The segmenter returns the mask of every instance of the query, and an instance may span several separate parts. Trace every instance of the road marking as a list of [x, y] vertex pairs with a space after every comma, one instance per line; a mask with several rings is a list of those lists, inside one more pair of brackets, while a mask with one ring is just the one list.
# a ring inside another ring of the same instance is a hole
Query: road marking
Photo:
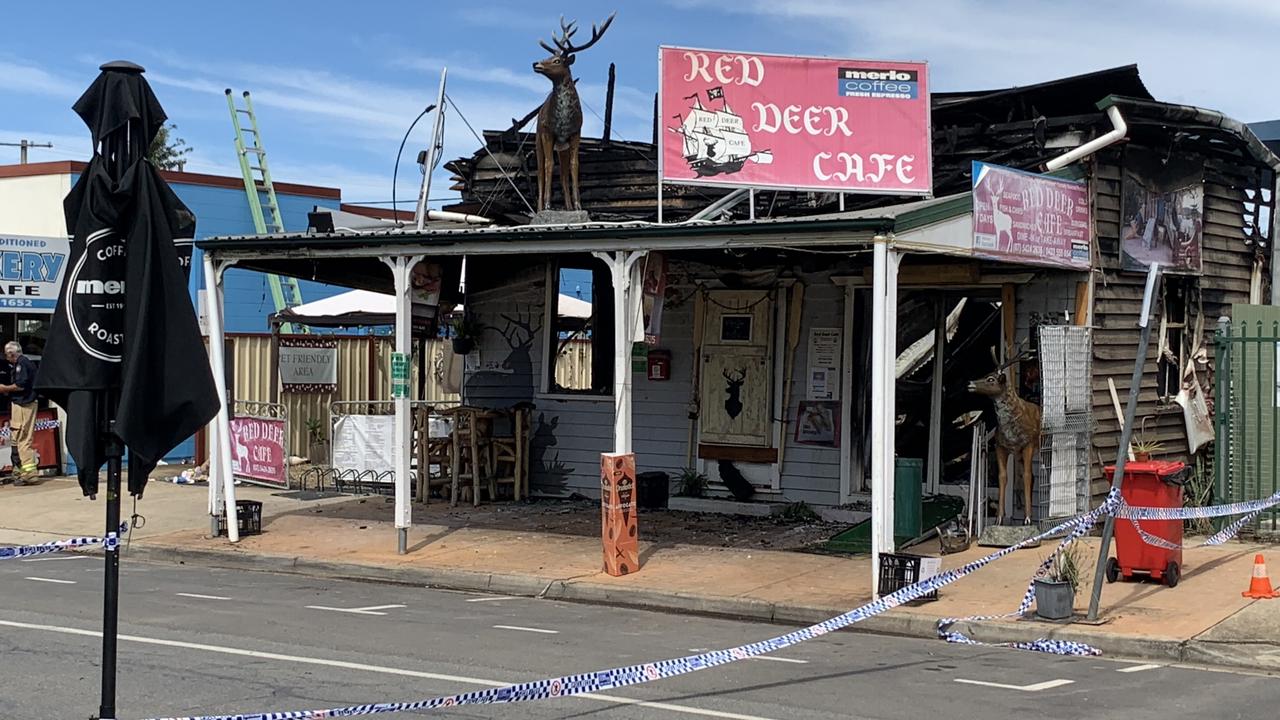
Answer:
[[[236, 648], [121, 634], [118, 639], [125, 642], [185, 649], [235, 656], [353, 670], [488, 687], [507, 687], [513, 683], [470, 677], [426, 672], [394, 667], [372, 665], [314, 657], [295, 656]], [[619, 705], [637, 706], [696, 716], [719, 718], [726, 720], [774, 720], [766, 717], [727, 712], [661, 702], [655, 702], [595, 693], [586, 693], [571, 697]], [[102, 632], [68, 627], [0, 620], [0, 626], [101, 639]]]
[[371, 606], [360, 608], [341, 608], [325, 606], [304, 606], [308, 609], [313, 609], [365, 615], [380, 616], [386, 616], [387, 612], [379, 612], [382, 610], [400, 608], [404, 608], [408, 606], [401, 604], [392, 604], [388, 605]]
[[1073, 684], [1072, 680], [1061, 679], [1051, 680], [1023, 686], [959, 678], [952, 679], [958, 683], [1003, 689], [1027, 692], [1038, 692], [1063, 686]]
[[494, 629], [500, 629], [545, 634], [559, 634], [560, 631], [519, 626], [503, 625], [494, 625]]
[[58, 584], [76, 584], [76, 581], [58, 579], [37, 577], [31, 577], [29, 576], [24, 579], [33, 581]]
[[509, 596], [496, 596], [494, 597], [483, 597], [467, 599], [466, 602], [471, 603], [492, 602], [517, 599], [517, 598]]
[[84, 560], [95, 559], [87, 556], [77, 555], [71, 555], [69, 556], [65, 556], [41, 558], [32, 558], [20, 560], [21, 562], [28, 563], [36, 562], [57, 561]]
[[1133, 665], [1118, 669], [1117, 671], [1123, 673], [1133, 673], [1162, 668], [1162, 666], [1157, 664], [1141, 664], [1139, 665]]
[[784, 663], [795, 664], [808, 664], [809, 661], [804, 660], [767, 656], [758, 656], [759, 657], [748, 658], [755, 661], [764, 661]]
[[175, 593], [176, 596], [198, 599], [217, 600], [231, 600], [232, 598], [224, 596], [209, 595], [192, 593]]

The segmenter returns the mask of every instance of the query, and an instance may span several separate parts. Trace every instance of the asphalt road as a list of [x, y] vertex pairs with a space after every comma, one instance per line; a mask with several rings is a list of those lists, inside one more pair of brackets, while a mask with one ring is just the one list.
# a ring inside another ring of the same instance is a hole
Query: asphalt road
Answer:
[[[723, 648], [784, 633], [786, 629], [770, 625], [425, 589], [130, 561], [126, 555], [122, 577], [119, 718], [132, 719], [191, 714], [316, 709], [362, 703], [409, 700], [683, 655], [694, 649]], [[506, 706], [468, 707], [432, 715], [453, 718], [722, 718], [737, 720], [980, 718], [1004, 719], [1122, 717], [1132, 720], [1196, 717], [1251, 718], [1269, 714], [1280, 699], [1280, 678], [1093, 658], [1065, 658], [1000, 649], [957, 646], [938, 642], [838, 632], [779, 654], [595, 696]], [[0, 563], [0, 719], [17, 720], [88, 718], [98, 708], [102, 568], [100, 557], [48, 556]]]

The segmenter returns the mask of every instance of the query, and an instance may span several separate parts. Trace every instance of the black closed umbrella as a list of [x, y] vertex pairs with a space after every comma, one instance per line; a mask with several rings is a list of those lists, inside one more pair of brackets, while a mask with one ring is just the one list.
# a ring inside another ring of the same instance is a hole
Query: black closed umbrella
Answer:
[[67, 447], [78, 465], [80, 483], [85, 495], [97, 495], [99, 471], [108, 458], [104, 422], [114, 421], [114, 432], [130, 450], [129, 492], [141, 496], [149, 473], [165, 455], [214, 417], [219, 404], [188, 292], [190, 243], [174, 241], [194, 236], [194, 218], [146, 158], [147, 148], [167, 117], [136, 64], [110, 62], [73, 108], [92, 130], [94, 156], [65, 201], [66, 222], [73, 239], [67, 276], [52, 323], [38, 378], [39, 389], [68, 412]]
[[[68, 271], [51, 324], [36, 387], [67, 412], [67, 447], [79, 467], [79, 481], [85, 496], [97, 496], [99, 470], [107, 464], [107, 537], [119, 530], [122, 454], [126, 446], [130, 452], [129, 492], [137, 498], [159, 459], [215, 417], [219, 401], [187, 289], [191, 243], [179, 240], [193, 237], [194, 219], [145, 156], [166, 115], [136, 64], [115, 61], [101, 66], [102, 72], [73, 108], [91, 130], [95, 155], [63, 203], [72, 240]], [[115, 678], [119, 553], [109, 542], [106, 553], [101, 718], [115, 718]]]

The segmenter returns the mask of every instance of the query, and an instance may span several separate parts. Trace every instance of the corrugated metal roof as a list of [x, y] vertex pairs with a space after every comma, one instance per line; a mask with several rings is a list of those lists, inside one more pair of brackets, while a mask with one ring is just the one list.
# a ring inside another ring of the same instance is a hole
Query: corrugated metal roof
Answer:
[[660, 224], [636, 221], [618, 223], [592, 222], [578, 224], [429, 228], [421, 234], [411, 227], [327, 233], [294, 233], [211, 237], [195, 242], [202, 249], [273, 250], [315, 247], [341, 247], [395, 244], [454, 245], [472, 242], [517, 241], [528, 239], [583, 239], [609, 237], [748, 235], [766, 234], [794, 230], [801, 232], [839, 231], [892, 232], [899, 223], [911, 220], [914, 228], [927, 223], [933, 214], [940, 220], [968, 209], [968, 193], [959, 194], [883, 207], [799, 217], [764, 218], [755, 220], [705, 221]]

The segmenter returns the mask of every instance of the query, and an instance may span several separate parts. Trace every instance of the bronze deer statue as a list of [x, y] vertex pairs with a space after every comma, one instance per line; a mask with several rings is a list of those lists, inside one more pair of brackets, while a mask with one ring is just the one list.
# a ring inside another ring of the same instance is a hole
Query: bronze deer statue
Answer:
[[594, 46], [608, 29], [615, 16], [615, 11], [598, 29], [593, 23], [591, 39], [583, 45], [573, 45], [572, 38], [577, 31], [576, 22], [566, 23], [562, 15], [560, 20], [561, 36], [552, 38], [555, 48], [543, 41], [538, 43], [552, 55], [533, 64], [533, 70], [551, 81], [552, 89], [538, 112], [537, 118], [536, 149], [538, 198], [537, 211], [549, 209], [551, 197], [551, 185], [555, 155], [559, 156], [560, 176], [565, 205], [568, 210], [581, 210], [578, 175], [579, 162], [578, 154], [583, 118], [581, 102], [571, 70], [576, 54]]
[[992, 354], [998, 367], [989, 374], [969, 383], [969, 391], [990, 398], [993, 404], [997, 421], [996, 435], [999, 497], [998, 504], [998, 521], [1003, 521], [1005, 514], [1005, 498], [1008, 475], [1008, 462], [1011, 454], [1019, 453], [1021, 461], [1025, 523], [1030, 524], [1032, 512], [1032, 460], [1039, 447], [1041, 431], [1041, 408], [1019, 396], [1015, 388], [1009, 385], [1005, 370], [1013, 364], [1032, 357], [1024, 350], [1000, 364], [993, 347]]

